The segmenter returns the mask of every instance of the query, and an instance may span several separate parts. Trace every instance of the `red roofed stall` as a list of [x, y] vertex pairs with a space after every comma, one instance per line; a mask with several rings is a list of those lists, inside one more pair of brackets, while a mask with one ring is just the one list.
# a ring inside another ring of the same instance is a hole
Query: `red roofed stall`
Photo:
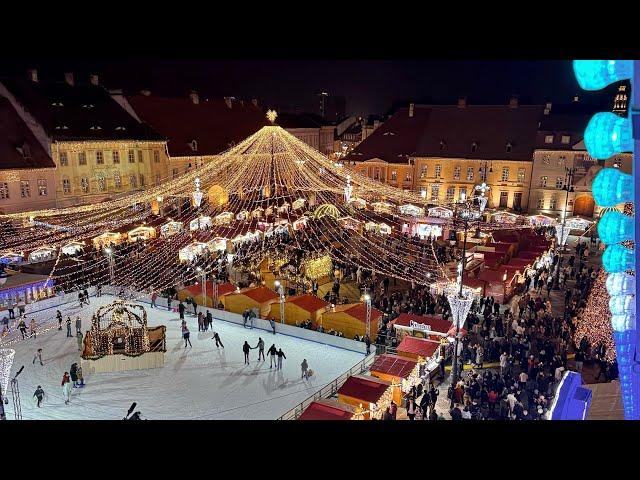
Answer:
[[298, 419], [299, 420], [351, 420], [355, 412], [355, 408], [349, 405], [332, 400], [324, 399], [320, 399], [311, 403]]
[[[361, 405], [364, 410], [370, 410], [370, 404], [376, 404], [390, 387], [392, 383], [370, 376], [356, 375], [348, 378], [338, 391], [338, 400], [342, 403], [349, 405], [355, 408], [360, 408]], [[370, 413], [365, 413], [365, 419], [370, 419]]]

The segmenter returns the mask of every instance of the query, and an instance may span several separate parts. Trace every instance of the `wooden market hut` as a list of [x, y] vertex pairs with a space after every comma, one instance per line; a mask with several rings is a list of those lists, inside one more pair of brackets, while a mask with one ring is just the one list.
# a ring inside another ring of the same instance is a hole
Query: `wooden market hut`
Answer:
[[[291, 325], [298, 325], [305, 320], [310, 319], [314, 325], [318, 324], [322, 315], [331, 304], [311, 294], [304, 294], [302, 295], [293, 296], [285, 298], [285, 323]], [[271, 304], [270, 312], [270, 316], [275, 319], [280, 319], [280, 310], [279, 302], [275, 302]]]
[[401, 388], [402, 380], [407, 379], [418, 363], [417, 361], [396, 355], [386, 354], [379, 355], [370, 368], [370, 375], [393, 384], [392, 390], [393, 400], [397, 405], [401, 405], [403, 393]]
[[[207, 281], [206, 290], [206, 298], [202, 298], [202, 287], [200, 283], [191, 285], [188, 286], [178, 292], [178, 298], [181, 302], [190, 297], [195, 299], [196, 303], [211, 308], [217, 308], [213, 303], [213, 286], [211, 281]], [[218, 283], [218, 299], [224, 306], [226, 294], [227, 295], [236, 291], [236, 287], [230, 283]]]
[[453, 324], [449, 321], [442, 319], [441, 316], [431, 315], [423, 316], [410, 313], [401, 313], [398, 317], [391, 321], [390, 323], [394, 328], [399, 339], [403, 339], [406, 334], [420, 338], [428, 338], [434, 340], [438, 340], [450, 330]]
[[[356, 335], [363, 336], [366, 332], [366, 307], [362, 302], [353, 304], [337, 305], [322, 314], [320, 323], [325, 331], [332, 329], [343, 333], [344, 337], [352, 339]], [[371, 312], [371, 333], [374, 337], [382, 318], [382, 312], [372, 307]]]
[[[365, 410], [370, 410], [370, 404], [376, 404], [383, 396], [391, 386], [389, 382], [372, 376], [357, 375], [350, 376], [338, 391], [338, 400], [342, 403], [357, 408], [361, 406]], [[364, 419], [370, 419], [370, 414], [365, 412]]]
[[248, 309], [258, 309], [261, 317], [265, 317], [269, 315], [271, 308], [271, 303], [279, 299], [278, 293], [263, 286], [245, 288], [239, 292], [235, 291], [226, 295], [224, 300], [225, 310], [235, 313], [241, 314]]
[[356, 409], [350, 405], [338, 402], [339, 401], [328, 399], [318, 399], [320, 400], [313, 401], [301, 415], [297, 420], [351, 420], [356, 410]]
[[404, 357], [420, 362], [427, 360], [433, 356], [439, 347], [440, 342], [436, 341], [409, 336], [405, 336], [398, 346], [397, 351], [397, 355]]

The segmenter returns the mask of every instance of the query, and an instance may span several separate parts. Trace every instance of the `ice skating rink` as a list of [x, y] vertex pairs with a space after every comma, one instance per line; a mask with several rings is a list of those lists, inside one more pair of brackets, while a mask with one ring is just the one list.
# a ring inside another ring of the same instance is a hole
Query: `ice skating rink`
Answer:
[[[184, 349], [178, 314], [162, 309], [152, 309], [146, 304], [149, 326], [167, 325], [167, 348], [164, 367], [152, 370], [91, 374], [84, 373], [86, 387], [73, 389], [69, 406], [64, 404], [61, 388], [62, 374], [80, 359], [76, 338], [66, 338], [66, 325], [60, 332], [56, 328], [32, 338], [7, 346], [16, 350], [12, 371], [12, 377], [23, 364], [25, 370], [18, 376], [23, 415], [24, 420], [122, 419], [133, 401], [137, 402], [137, 408], [145, 419], [199, 420], [204, 419], [231, 420], [276, 419], [363, 359], [363, 354], [310, 341], [242, 326], [214, 319], [213, 328], [220, 336], [226, 348], [216, 349], [211, 331], [198, 333], [197, 319], [192, 315], [186, 315], [193, 347]], [[258, 349], [250, 350], [250, 365], [244, 365], [242, 347], [245, 340], [254, 348], [260, 336], [265, 342], [265, 353], [273, 343], [284, 351], [283, 370], [270, 369], [268, 354], [265, 362], [257, 361]], [[111, 296], [90, 299], [91, 304], [80, 309], [68, 304], [61, 309], [66, 321], [66, 311], [72, 314], [72, 331], [75, 332], [75, 311], [81, 316], [83, 333], [90, 329], [90, 317], [98, 307], [114, 300]], [[300, 365], [304, 357], [315, 374], [308, 380], [301, 380]], [[42, 408], [37, 408], [33, 394], [39, 384], [47, 392]], [[32, 315], [39, 323], [48, 318], [55, 323], [55, 308]], [[43, 366], [31, 364], [37, 348], [43, 348]], [[14, 419], [11, 393], [7, 392], [10, 401], [5, 407], [7, 419]]]

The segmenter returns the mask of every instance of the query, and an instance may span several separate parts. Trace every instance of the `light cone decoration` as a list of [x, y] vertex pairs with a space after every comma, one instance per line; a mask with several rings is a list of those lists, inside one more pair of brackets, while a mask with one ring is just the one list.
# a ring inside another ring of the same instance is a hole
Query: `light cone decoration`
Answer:
[[460, 287], [458, 283], [451, 283], [444, 289], [444, 293], [449, 303], [451, 308], [454, 326], [457, 328], [463, 328], [472, 304], [475, 298], [475, 293], [470, 287], [463, 286], [462, 291], [462, 295], [460, 295]]
[[7, 395], [7, 390], [10, 377], [10, 374], [15, 354], [15, 350], [11, 349], [0, 349], [0, 385], [2, 388], [2, 395], [5, 396]]
[[565, 224], [559, 224], [555, 226], [555, 234], [557, 241], [557, 245], [561, 247], [565, 247], [568, 237], [569, 233], [571, 229], [569, 225]]

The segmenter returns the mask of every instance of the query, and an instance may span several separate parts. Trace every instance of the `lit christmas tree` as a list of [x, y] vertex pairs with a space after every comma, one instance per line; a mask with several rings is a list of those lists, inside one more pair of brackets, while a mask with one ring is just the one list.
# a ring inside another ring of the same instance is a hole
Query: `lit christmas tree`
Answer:
[[574, 339], [577, 346], [585, 335], [589, 341], [593, 350], [602, 341], [606, 347], [606, 358], [611, 363], [615, 360], [616, 354], [611, 323], [611, 313], [609, 309], [609, 295], [606, 288], [606, 281], [608, 274], [602, 269], [593, 284], [587, 300], [586, 307], [582, 315], [577, 318], [577, 322]]

